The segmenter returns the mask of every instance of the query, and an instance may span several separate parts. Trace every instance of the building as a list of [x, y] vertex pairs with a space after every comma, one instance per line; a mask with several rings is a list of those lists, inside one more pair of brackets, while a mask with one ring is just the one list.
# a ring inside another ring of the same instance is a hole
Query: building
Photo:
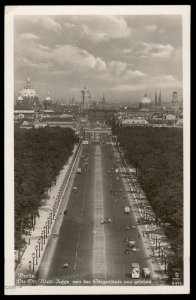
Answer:
[[51, 110], [53, 106], [53, 104], [52, 100], [50, 96], [50, 94], [48, 91], [47, 96], [42, 103], [43, 109], [46, 110]]
[[36, 90], [33, 88], [29, 77], [28, 77], [25, 84], [24, 88], [20, 91], [19, 96], [16, 101], [16, 104], [15, 109], [33, 109], [35, 110], [40, 108], [41, 106]]
[[81, 90], [81, 95], [82, 99], [81, 108], [83, 109], [87, 109], [91, 107], [92, 106], [92, 102], [90, 90], [87, 89], [86, 86]]
[[110, 127], [96, 126], [92, 128], [92, 126], [86, 126], [83, 130], [83, 136], [84, 140], [88, 140], [90, 144], [91, 143], [103, 143], [103, 144], [107, 143], [111, 143], [112, 141], [112, 132]]
[[139, 109], [142, 110], [147, 110], [152, 109], [152, 102], [150, 98], [146, 96], [148, 95], [146, 93], [143, 98], [141, 100], [139, 104]]
[[167, 119], [165, 120], [169, 120], [172, 121], [176, 120], [176, 116], [173, 114], [167, 114], [165, 118]]
[[157, 95], [157, 89], [155, 92], [155, 97], [154, 108], [157, 110], [162, 110], [163, 109], [162, 100], [161, 90], [159, 91], [159, 95]]
[[143, 119], [137, 119], [135, 118], [131, 119], [130, 118], [123, 120], [121, 123], [121, 124], [123, 127], [130, 126], [142, 126], [147, 125], [149, 124], [147, 120]]
[[172, 109], [178, 109], [179, 107], [178, 94], [175, 90], [172, 94]]

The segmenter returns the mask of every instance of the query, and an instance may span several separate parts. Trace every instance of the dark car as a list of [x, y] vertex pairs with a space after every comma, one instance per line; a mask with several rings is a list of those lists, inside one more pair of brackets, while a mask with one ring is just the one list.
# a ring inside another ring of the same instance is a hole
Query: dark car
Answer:
[[130, 249], [126, 248], [128, 249], [125, 249], [124, 253], [127, 254], [131, 253], [130, 252]]

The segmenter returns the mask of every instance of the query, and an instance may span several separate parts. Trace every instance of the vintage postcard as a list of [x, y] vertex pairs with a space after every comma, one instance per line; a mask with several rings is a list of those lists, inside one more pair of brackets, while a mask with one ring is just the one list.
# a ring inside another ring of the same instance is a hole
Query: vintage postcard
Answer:
[[5, 285], [4, 290], [6, 295], [131, 294], [189, 294], [190, 287], [190, 124], [190, 6], [63, 6], [5, 6]]

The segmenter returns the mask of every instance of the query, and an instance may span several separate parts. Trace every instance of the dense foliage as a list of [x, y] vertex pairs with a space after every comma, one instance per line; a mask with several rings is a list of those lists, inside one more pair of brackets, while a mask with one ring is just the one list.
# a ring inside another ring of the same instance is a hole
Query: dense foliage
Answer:
[[118, 130], [118, 140], [124, 151], [126, 159], [134, 165], [140, 172], [142, 187], [157, 216], [164, 222], [172, 224], [168, 231], [166, 228], [166, 233], [170, 239], [177, 258], [177, 264], [182, 265], [183, 257], [183, 133], [181, 129], [175, 128], [150, 128], [140, 127], [134, 128], [126, 127]]
[[28, 233], [28, 232], [32, 225], [30, 221], [32, 214], [34, 215], [38, 214], [38, 208], [42, 205], [41, 200], [47, 197], [46, 192], [55, 181], [57, 176], [71, 154], [76, 140], [73, 130], [68, 128], [64, 129], [59, 127], [53, 128], [30, 129], [28, 130], [15, 127], [14, 148], [14, 153], [15, 159], [14, 163], [15, 191], [15, 248], [18, 249], [18, 246], [21, 242], [21, 233]]

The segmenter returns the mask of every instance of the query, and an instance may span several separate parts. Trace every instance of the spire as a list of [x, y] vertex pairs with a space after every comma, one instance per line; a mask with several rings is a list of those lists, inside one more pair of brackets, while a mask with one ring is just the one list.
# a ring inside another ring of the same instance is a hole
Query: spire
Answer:
[[160, 89], [159, 96], [159, 104], [161, 104], [161, 91]]
[[103, 94], [102, 103], [103, 103], [107, 102], [105, 101], [104, 92]]
[[157, 90], [155, 90], [155, 107], [157, 104]]

